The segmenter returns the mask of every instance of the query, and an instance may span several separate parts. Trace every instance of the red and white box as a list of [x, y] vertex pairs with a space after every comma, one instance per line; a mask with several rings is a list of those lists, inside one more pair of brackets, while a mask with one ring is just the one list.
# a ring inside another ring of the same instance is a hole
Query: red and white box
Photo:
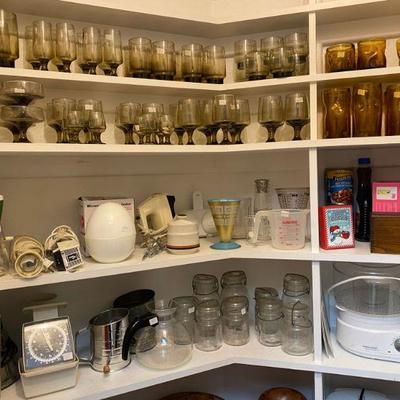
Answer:
[[353, 207], [348, 205], [334, 205], [332, 206], [323, 206], [319, 208], [320, 241], [320, 248], [327, 250], [336, 249], [355, 248], [353, 213]]
[[373, 182], [373, 213], [400, 213], [400, 182]]

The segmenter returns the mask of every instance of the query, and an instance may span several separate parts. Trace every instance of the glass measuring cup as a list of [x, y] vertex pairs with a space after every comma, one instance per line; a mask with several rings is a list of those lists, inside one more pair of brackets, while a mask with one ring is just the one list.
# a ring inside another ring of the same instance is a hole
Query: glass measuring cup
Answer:
[[278, 209], [276, 210], [263, 210], [256, 213], [254, 227], [254, 231], [249, 233], [250, 242], [255, 243], [261, 223], [262, 217], [267, 217], [270, 224], [272, 244], [274, 248], [285, 250], [294, 250], [303, 248], [305, 246], [307, 217], [310, 210]]

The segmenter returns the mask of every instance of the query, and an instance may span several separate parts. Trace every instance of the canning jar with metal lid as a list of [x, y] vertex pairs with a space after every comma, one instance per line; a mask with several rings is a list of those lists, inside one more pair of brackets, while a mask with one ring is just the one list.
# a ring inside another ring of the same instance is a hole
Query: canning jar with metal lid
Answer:
[[221, 302], [226, 298], [234, 296], [247, 296], [247, 288], [246, 286], [247, 282], [247, 278], [245, 272], [240, 270], [235, 271], [229, 271], [224, 273], [221, 278], [221, 285], [222, 289], [221, 294]]
[[283, 289], [282, 302], [284, 307], [297, 302], [301, 302], [310, 307], [310, 284], [308, 278], [302, 275], [298, 274], [289, 273], [284, 276]]
[[256, 329], [259, 342], [266, 346], [279, 346], [281, 343], [281, 327], [283, 318], [282, 307], [282, 303], [280, 299], [275, 297], [271, 297], [267, 298], [261, 298], [256, 301]]
[[221, 314], [218, 300], [212, 299], [201, 302], [197, 305], [195, 313], [195, 344], [196, 348], [202, 351], [214, 351], [219, 349], [223, 343]]
[[194, 295], [197, 299], [200, 302], [213, 299], [219, 301], [219, 296], [218, 292], [219, 286], [218, 279], [214, 275], [206, 274], [197, 274], [193, 277], [192, 286]]
[[282, 327], [282, 350], [287, 354], [300, 356], [310, 354], [313, 350], [313, 335], [312, 322], [308, 319], [309, 309], [307, 305], [300, 302], [284, 305], [284, 317]]
[[249, 302], [247, 297], [243, 296], [235, 296], [226, 298], [221, 305], [223, 324], [223, 338], [225, 343], [229, 345], [238, 346], [248, 343], [249, 339], [249, 318], [248, 314], [249, 308]]

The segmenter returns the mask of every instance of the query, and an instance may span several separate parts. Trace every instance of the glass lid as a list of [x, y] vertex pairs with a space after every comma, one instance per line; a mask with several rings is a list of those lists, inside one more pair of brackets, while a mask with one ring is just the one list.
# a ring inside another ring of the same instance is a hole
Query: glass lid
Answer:
[[336, 307], [343, 311], [351, 311], [372, 316], [393, 316], [400, 315], [400, 278], [390, 277], [366, 276], [362, 276], [345, 280], [329, 288], [333, 293], [336, 300]]

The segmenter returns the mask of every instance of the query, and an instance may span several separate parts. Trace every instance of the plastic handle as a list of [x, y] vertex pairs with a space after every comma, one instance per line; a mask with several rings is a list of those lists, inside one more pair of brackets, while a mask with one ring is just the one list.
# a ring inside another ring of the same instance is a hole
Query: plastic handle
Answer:
[[262, 219], [262, 217], [266, 217], [268, 218], [270, 214], [269, 211], [263, 210], [262, 211], [258, 211], [255, 216], [254, 227], [254, 231], [249, 233], [250, 242], [254, 244], [257, 242], [258, 234], [259, 234], [259, 230]]
[[154, 326], [158, 325], [158, 320], [156, 315], [152, 314], [148, 314], [142, 318], [133, 320], [126, 330], [125, 335], [123, 340], [122, 355], [122, 360], [127, 360], [129, 355], [129, 351], [131, 343], [134, 339], [134, 335], [138, 330], [148, 326]]
[[203, 210], [203, 199], [202, 194], [200, 191], [197, 191], [193, 192], [193, 209], [196, 210]]
[[90, 330], [90, 328], [91, 327], [87, 326], [86, 327], [79, 330], [75, 335], [75, 346], [77, 355], [80, 363], [83, 364], [92, 364], [93, 358], [93, 354], [91, 340], [90, 341], [90, 354], [89, 358], [82, 357], [79, 353], [78, 342], [77, 340], [79, 336], [85, 332]]

